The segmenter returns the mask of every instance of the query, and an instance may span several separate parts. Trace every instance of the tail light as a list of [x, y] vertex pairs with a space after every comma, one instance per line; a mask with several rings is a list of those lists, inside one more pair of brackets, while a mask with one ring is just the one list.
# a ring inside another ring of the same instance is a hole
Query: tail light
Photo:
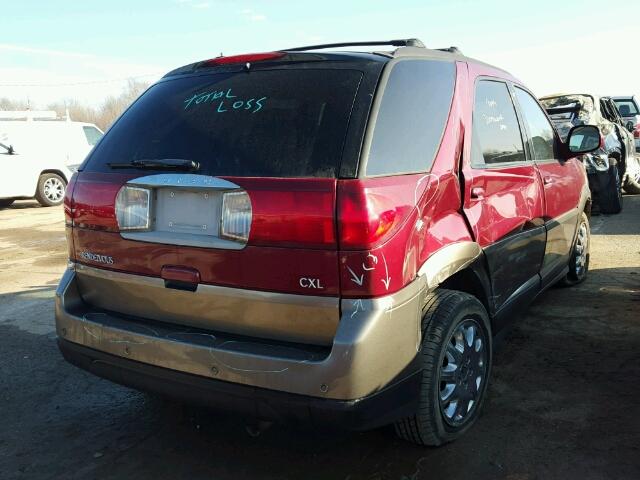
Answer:
[[64, 206], [65, 224], [70, 227], [73, 226], [73, 193], [75, 186], [78, 174], [74, 173], [68, 183], [66, 188], [64, 200]]
[[147, 230], [150, 226], [151, 193], [150, 189], [125, 185], [120, 190], [116, 198], [115, 205], [116, 219], [120, 230]]
[[[228, 190], [220, 193], [220, 213], [216, 215], [218, 223], [217, 235], [223, 239], [259, 246], [268, 246], [331, 249], [336, 247], [335, 218], [336, 179], [318, 179], [234, 178], [230, 177], [226, 179], [240, 186], [241, 190]], [[74, 219], [80, 228], [129, 233], [144, 232], [145, 228], [154, 229], [157, 213], [155, 204], [157, 196], [153, 188], [146, 189], [143, 185], [126, 185], [135, 175], [88, 173], [84, 172], [75, 189], [74, 200]], [[203, 230], [201, 235], [211, 233]]]
[[385, 195], [381, 191], [367, 188], [363, 181], [341, 181], [338, 190], [338, 227], [340, 250], [354, 250], [369, 249], [380, 244], [399, 227], [411, 209], [410, 205], [396, 204], [393, 199]]
[[72, 229], [74, 225], [74, 211], [73, 194], [78, 174], [74, 173], [70, 179], [66, 189], [64, 200], [65, 231], [67, 243], [69, 263], [68, 267], [71, 268], [72, 262], [75, 262], [75, 255], [74, 242], [72, 233]]
[[231, 179], [243, 187], [248, 193], [251, 199], [252, 213], [252, 221], [249, 244], [253, 245], [323, 249], [336, 249], [335, 219], [335, 196], [336, 180], [320, 178], [296, 179], [251, 179]]
[[633, 132], [634, 138], [640, 138], [640, 124], [637, 124]]
[[227, 239], [246, 243], [249, 237], [252, 217], [252, 213], [251, 202], [249, 196], [246, 192], [227, 192], [223, 194], [220, 236]]

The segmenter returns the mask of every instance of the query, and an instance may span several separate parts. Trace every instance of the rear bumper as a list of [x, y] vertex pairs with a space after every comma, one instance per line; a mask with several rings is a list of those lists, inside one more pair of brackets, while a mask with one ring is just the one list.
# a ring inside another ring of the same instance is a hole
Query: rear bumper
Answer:
[[[353, 402], [378, 394], [400, 383], [418, 371], [416, 356], [421, 340], [421, 309], [426, 282], [423, 276], [395, 294], [377, 299], [346, 299], [341, 301], [341, 317], [332, 345], [327, 347], [289, 343], [234, 336], [224, 333], [118, 315], [90, 306], [83, 301], [78, 288], [76, 272], [71, 268], [65, 272], [56, 293], [56, 329], [62, 345], [88, 348], [92, 352], [122, 359], [125, 364], [145, 366], [135, 370], [138, 377], [152, 367], [200, 378], [204, 381], [214, 381], [320, 399]], [[98, 368], [91, 361], [73, 362], [86, 369]]]
[[227, 411], [231, 411], [257, 419], [266, 419], [307, 425], [354, 430], [365, 430], [388, 424], [398, 419], [411, 415], [417, 407], [420, 371], [410, 375], [392, 386], [362, 399], [344, 401], [318, 398], [281, 392], [221, 381], [141, 363], [88, 348], [62, 339], [58, 339], [59, 348], [67, 361], [96, 375], [123, 385], [192, 403]]

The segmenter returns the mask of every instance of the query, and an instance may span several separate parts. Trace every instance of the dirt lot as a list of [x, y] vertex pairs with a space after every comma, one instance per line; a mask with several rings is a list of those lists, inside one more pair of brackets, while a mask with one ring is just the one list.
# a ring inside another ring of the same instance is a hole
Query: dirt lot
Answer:
[[585, 284], [573, 289], [553, 289], [541, 296], [510, 333], [497, 355], [485, 411], [475, 427], [460, 441], [438, 449], [423, 449], [398, 441], [388, 429], [358, 434], [315, 433], [276, 425], [255, 439], [246, 433], [242, 418], [170, 404], [94, 377], [63, 362], [55, 344], [53, 301], [55, 286], [67, 262], [61, 208], [44, 209], [24, 201], [0, 213], [0, 479], [60, 479], [176, 479], [331, 478], [356, 480], [444, 478], [467, 479], [639, 479], [640, 471], [640, 197], [626, 197], [622, 215], [592, 218], [591, 275]]

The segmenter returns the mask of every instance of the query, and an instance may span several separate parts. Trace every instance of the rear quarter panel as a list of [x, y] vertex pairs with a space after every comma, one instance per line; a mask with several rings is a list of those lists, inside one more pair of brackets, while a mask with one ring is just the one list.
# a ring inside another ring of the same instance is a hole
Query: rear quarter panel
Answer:
[[430, 172], [365, 179], [367, 186], [370, 190], [392, 198], [398, 207], [411, 209], [400, 229], [382, 244], [365, 251], [340, 251], [339, 256], [341, 291], [345, 297], [363, 298], [386, 295], [397, 291], [415, 279], [419, 269], [432, 255], [444, 247], [453, 243], [472, 240], [464, 217], [461, 213], [461, 196], [459, 180], [458, 163], [462, 152], [465, 130], [464, 113], [467, 106], [466, 85], [467, 67], [465, 62], [456, 62], [456, 83], [450, 112], [440, 145]]

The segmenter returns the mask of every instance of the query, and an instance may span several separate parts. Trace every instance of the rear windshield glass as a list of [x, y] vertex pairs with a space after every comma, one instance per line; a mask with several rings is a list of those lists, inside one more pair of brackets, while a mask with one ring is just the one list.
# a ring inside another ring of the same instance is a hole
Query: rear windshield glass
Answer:
[[338, 168], [351, 110], [362, 73], [358, 71], [337, 69], [285, 69], [279, 70], [221, 73], [184, 77], [162, 82], [150, 88], [116, 123], [96, 147], [82, 170], [89, 171], [112, 171], [108, 163], [127, 163], [134, 160], [187, 159], [199, 162], [201, 174], [221, 176], [304, 177], [334, 177]]
[[638, 114], [638, 110], [635, 104], [632, 100], [613, 100], [618, 108], [619, 112], [622, 116], [630, 116]]
[[585, 110], [590, 112], [594, 110], [593, 98], [585, 95], [563, 95], [565, 96], [549, 97], [540, 99], [540, 102], [545, 109], [550, 113], [556, 112]]
[[547, 112], [562, 140], [565, 141], [570, 129], [574, 126], [588, 124], [592, 123], [595, 112], [594, 101], [593, 97], [586, 95], [561, 95], [561, 96], [542, 98], [540, 102]]

